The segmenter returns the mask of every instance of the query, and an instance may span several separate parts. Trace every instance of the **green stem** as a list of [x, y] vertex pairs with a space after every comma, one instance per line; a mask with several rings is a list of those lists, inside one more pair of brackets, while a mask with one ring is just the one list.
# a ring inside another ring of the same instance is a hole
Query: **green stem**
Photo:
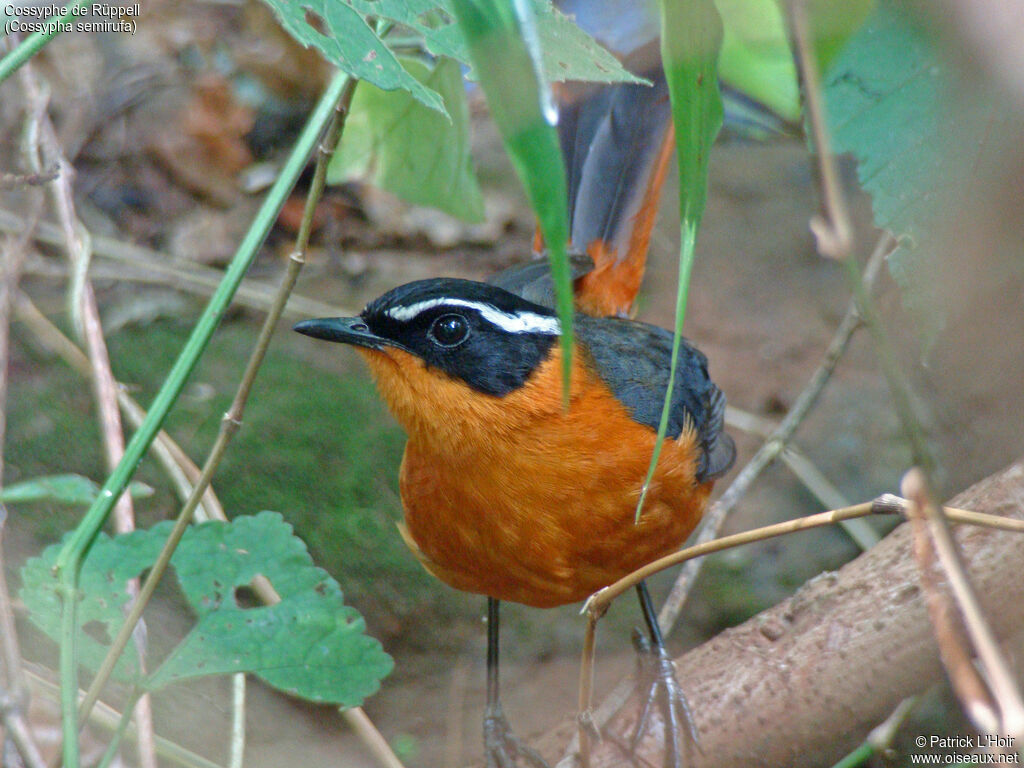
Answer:
[[700, 220], [698, 216], [693, 219], [684, 221], [681, 230], [680, 266], [677, 289], [674, 332], [668, 386], [666, 390], [655, 446], [636, 509], [635, 522], [639, 522], [644, 502], [658, 462], [666, 433], [670, 413], [682, 335], [682, 327], [686, 312], [690, 281], [695, 255], [696, 238]]
[[858, 766], [864, 765], [871, 757], [875, 755], [876, 751], [870, 742], [864, 742], [851, 752], [834, 764], [832, 768], [858, 768]]
[[26, 62], [47, 44], [58, 33], [57, 24], [68, 21], [74, 10], [87, 4], [88, 0], [76, 0], [65, 7], [63, 14], [52, 17], [47, 20], [49, 27], [42, 31], [36, 32], [26, 38], [4, 57], [0, 62], [0, 85]]
[[108, 768], [116, 755], [127, 731], [136, 705], [144, 692], [139, 689], [135, 689], [125, 705], [122, 715], [118, 722], [109, 744], [96, 768]]
[[[221, 283], [198, 321], [194, 330], [151, 405], [147, 416], [127, 446], [122, 459], [107, 479], [97, 498], [60, 553], [55, 566], [65, 596], [60, 662], [63, 706], [62, 723], [66, 755], [69, 749], [74, 752], [74, 762], [66, 762], [67, 768], [78, 768], [77, 747], [70, 744], [77, 741], [78, 725], [78, 707], [74, 705], [74, 693], [78, 690], [76, 657], [77, 653], [76, 625], [72, 617], [81, 567], [85, 556], [105, 522], [116, 500], [120, 496], [162, 424], [211, 338], [241, 281], [268, 233], [324, 128], [334, 114], [335, 106], [350, 83], [349, 76], [338, 73], [329, 85], [306, 125], [280, 175], [268, 194], [226, 271]], [[196, 489], [205, 489], [205, 485], [197, 484]]]

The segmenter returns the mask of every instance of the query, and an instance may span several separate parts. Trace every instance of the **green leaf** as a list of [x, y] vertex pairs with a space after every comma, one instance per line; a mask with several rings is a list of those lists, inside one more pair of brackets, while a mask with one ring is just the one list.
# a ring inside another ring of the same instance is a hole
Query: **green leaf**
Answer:
[[555, 114], [549, 87], [541, 71], [537, 20], [528, 5], [507, 0], [452, 0], [457, 19], [468, 44], [471, 59], [508, 153], [538, 220], [548, 249], [561, 326], [564, 395], [567, 403], [572, 350], [573, 296], [566, 246], [568, 239], [567, 191], [562, 153], [554, 126]]
[[[348, 74], [386, 90], [403, 89], [426, 106], [441, 112], [445, 111], [441, 97], [410, 75], [387, 46], [377, 35], [352, 3], [341, 0], [304, 0], [300, 2], [287, 2], [283, 0], [265, 0], [275, 13], [286, 30], [302, 45], [316, 47], [331, 62]], [[368, 13], [372, 13], [377, 4], [364, 2], [359, 4]], [[406, 5], [391, 1], [388, 6]]]
[[[568, 80], [603, 82], [647, 82], [623, 68], [619, 60], [579, 27], [572, 19], [553, 7], [549, 0], [530, 0], [530, 6], [536, 17], [537, 40], [539, 44], [541, 70], [547, 82], [562, 82]], [[463, 33], [457, 23], [423, 31], [427, 48], [436, 54], [450, 56], [467, 65], [472, 65], [472, 59]], [[476, 78], [475, 71], [471, 71], [469, 77]]]
[[470, 222], [482, 221], [484, 217], [483, 199], [472, 166], [470, 151], [469, 118], [460, 66], [452, 59], [442, 59], [432, 69], [418, 60], [407, 59], [402, 63], [416, 79], [441, 95], [450, 121], [438, 112], [426, 108], [402, 91], [386, 91], [364, 84], [357, 89], [346, 125], [345, 135], [328, 169], [328, 182], [335, 184], [357, 178], [368, 181], [414, 204], [429, 205]]
[[[785, 21], [778, 0], [716, 0], [716, 6], [722, 17], [724, 31], [719, 67], [721, 80], [790, 122], [798, 121], [802, 111], [796, 69], [788, 39]], [[833, 0], [813, 0], [809, 5], [811, 32], [820, 67], [825, 68], [853, 33], [860, 27], [871, 10], [875, 0], [848, 0], [838, 3]]]
[[[138, 682], [150, 691], [187, 678], [250, 671], [279, 689], [311, 700], [355, 706], [378, 689], [380, 680], [390, 672], [393, 663], [376, 640], [364, 634], [365, 624], [355, 609], [345, 605], [338, 583], [313, 564], [305, 547], [277, 513], [266, 512], [238, 518], [228, 524], [213, 521], [187, 530], [172, 560], [180, 585], [200, 620], [193, 629], [150, 676]], [[170, 521], [145, 530], [111, 538], [101, 534], [81, 570], [79, 619], [83, 632], [80, 661], [91, 667], [98, 666], [106, 650], [105, 640], [114, 635], [123, 619], [122, 608], [128, 599], [124, 584], [154, 562], [171, 528]], [[51, 637], [59, 637], [59, 585], [52, 568], [60, 547], [54, 545], [24, 566], [21, 597], [29, 608], [31, 620]], [[259, 573], [270, 580], [282, 602], [268, 607], [242, 608], [236, 597], [236, 589], [248, 586]], [[133, 650], [124, 653], [115, 672], [119, 679], [135, 679], [138, 673]]]
[[655, 447], [637, 507], [635, 519], [639, 520], [648, 488], [655, 471], [667, 428], [673, 389], [675, 382], [679, 351], [697, 235], [706, 204], [710, 150], [722, 125], [724, 113], [718, 78], [718, 60], [723, 38], [722, 20], [712, 0], [693, 0], [684, 4], [672, 0], [661, 0], [662, 22], [662, 59], [668, 83], [675, 131], [680, 193], [681, 233], [680, 262], [676, 304], [674, 335], [669, 380], [659, 425]]
[[[93, 503], [99, 491], [99, 486], [88, 478], [74, 474], [64, 474], [35, 478], [9, 485], [0, 490], [0, 502], [7, 504], [16, 503], [47, 501], [67, 505], [88, 505]], [[142, 482], [132, 482], [128, 489], [133, 498], [143, 498], [152, 495], [153, 489]]]
[[[942, 262], [938, 255], [944, 212], [955, 209], [990, 134], [996, 135], [1005, 110], [977, 81], [962, 85], [948, 63], [939, 56], [932, 41], [891, 3], [882, 2], [863, 28], [840, 54], [825, 77], [826, 109], [836, 151], [855, 155], [861, 184], [871, 195], [876, 225], [897, 234], [900, 246], [887, 260], [892, 275], [901, 288], [905, 305], [916, 317], [926, 344], [932, 342], [962, 302], [963, 279], [949, 273], [958, 266]], [[998, 276], [974, 274], [974, 279], [998, 280]]]
[[787, 36], [784, 19], [777, 0], [717, 0], [716, 5], [721, 15], [724, 28], [720, 64], [720, 74], [723, 81], [789, 121], [800, 120], [801, 107], [796, 68]]
[[[147, 688], [158, 688], [175, 681], [216, 673], [254, 672], [271, 685], [289, 693], [312, 700], [355, 706], [378, 689], [380, 680], [389, 673], [394, 664], [376, 640], [364, 634], [365, 622], [355, 609], [345, 605], [339, 585], [325, 571], [313, 565], [306, 548], [277, 513], [265, 512], [255, 516], [236, 518], [231, 525], [207, 524], [193, 527], [172, 561], [189, 602], [201, 617], [196, 627], [147, 681]], [[283, 601], [275, 606], [243, 609], [235, 601], [234, 588], [248, 586], [259, 573], [272, 583]]]
[[568, 80], [602, 82], [647, 82], [624, 69], [618, 59], [585, 32], [570, 18], [556, 9], [546, 0], [531, 0], [536, 20], [543, 75], [548, 82], [560, 82]]

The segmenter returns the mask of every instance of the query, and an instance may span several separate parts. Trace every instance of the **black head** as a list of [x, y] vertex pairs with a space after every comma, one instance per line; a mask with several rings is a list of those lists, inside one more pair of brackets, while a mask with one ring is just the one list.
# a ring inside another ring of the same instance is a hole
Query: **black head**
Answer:
[[296, 325], [295, 330], [308, 336], [375, 349], [394, 347], [415, 355], [427, 365], [460, 379], [476, 390], [499, 397], [520, 387], [539, 363], [545, 359], [560, 333], [557, 315], [550, 309], [528, 301], [495, 286], [466, 280], [444, 278], [416, 281], [393, 289], [370, 303], [358, 317], [309, 320]]

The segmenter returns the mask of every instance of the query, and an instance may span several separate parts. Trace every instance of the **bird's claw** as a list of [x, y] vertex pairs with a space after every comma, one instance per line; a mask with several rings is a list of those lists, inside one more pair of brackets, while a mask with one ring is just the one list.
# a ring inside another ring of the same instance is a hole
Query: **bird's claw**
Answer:
[[483, 726], [486, 761], [487, 768], [515, 768], [523, 764], [536, 768], [551, 768], [539, 753], [513, 732], [501, 709], [497, 708], [486, 712]]
[[637, 747], [650, 726], [653, 705], [657, 701], [661, 706], [665, 736], [665, 768], [683, 768], [685, 755], [689, 755], [691, 745], [700, 748], [698, 737], [688, 703], [675, 674], [674, 663], [664, 648], [653, 646], [640, 632], [635, 632], [633, 638], [638, 654], [638, 677], [642, 690], [646, 689], [639, 718], [630, 743], [630, 752], [635, 757]]

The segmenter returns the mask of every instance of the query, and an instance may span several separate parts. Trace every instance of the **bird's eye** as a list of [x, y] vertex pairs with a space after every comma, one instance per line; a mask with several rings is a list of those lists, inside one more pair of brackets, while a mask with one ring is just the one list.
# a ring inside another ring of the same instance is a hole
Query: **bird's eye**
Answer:
[[464, 342], [469, 335], [469, 327], [465, 318], [457, 314], [445, 314], [434, 320], [428, 332], [428, 336], [439, 346], [447, 348], [453, 348]]

